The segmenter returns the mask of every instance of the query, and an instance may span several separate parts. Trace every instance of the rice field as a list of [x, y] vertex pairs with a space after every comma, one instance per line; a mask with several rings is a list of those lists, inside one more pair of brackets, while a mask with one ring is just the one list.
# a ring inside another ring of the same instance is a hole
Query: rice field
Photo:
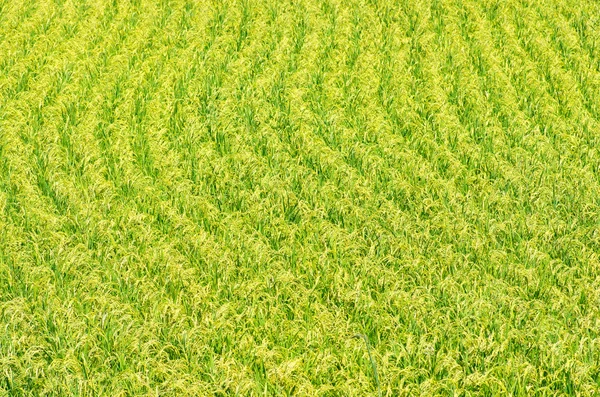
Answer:
[[592, 0], [206, 0], [3, 0], [0, 4], [0, 396], [600, 396], [600, 3]]

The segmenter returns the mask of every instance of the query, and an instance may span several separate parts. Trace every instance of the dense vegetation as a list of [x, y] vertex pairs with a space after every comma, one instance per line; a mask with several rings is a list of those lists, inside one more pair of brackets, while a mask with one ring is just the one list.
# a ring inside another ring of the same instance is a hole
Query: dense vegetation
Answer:
[[0, 394], [9, 396], [234, 395], [362, 396], [367, 395], [594, 395], [600, 388], [600, 3], [593, 1], [368, 0], [230, 1], [4, 0], [0, 5]]

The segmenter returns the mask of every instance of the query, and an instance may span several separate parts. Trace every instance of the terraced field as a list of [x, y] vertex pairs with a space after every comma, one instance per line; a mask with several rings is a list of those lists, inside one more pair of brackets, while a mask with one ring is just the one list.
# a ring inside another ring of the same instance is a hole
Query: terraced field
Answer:
[[600, 3], [590, 0], [427, 1], [357, 0], [114, 1], [4, 0], [0, 6], [0, 396], [183, 396], [231, 396], [599, 395], [600, 385]]

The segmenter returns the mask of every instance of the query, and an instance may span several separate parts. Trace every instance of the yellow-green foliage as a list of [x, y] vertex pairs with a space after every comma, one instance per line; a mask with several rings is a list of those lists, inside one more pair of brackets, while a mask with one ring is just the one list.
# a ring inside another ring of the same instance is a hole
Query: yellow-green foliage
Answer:
[[3, 0], [0, 7], [0, 396], [240, 395], [355, 396], [472, 395], [593, 395], [600, 390], [600, 3], [592, 0], [263, 0], [199, 1], [189, 0]]

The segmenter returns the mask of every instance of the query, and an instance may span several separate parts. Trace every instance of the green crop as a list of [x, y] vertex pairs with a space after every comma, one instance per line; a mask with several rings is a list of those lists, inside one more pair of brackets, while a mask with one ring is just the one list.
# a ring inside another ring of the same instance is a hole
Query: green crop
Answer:
[[156, 0], [0, 0], [0, 396], [235, 396], [401, 396], [598, 395], [600, 389], [600, 3], [590, 0], [397, 0]]

